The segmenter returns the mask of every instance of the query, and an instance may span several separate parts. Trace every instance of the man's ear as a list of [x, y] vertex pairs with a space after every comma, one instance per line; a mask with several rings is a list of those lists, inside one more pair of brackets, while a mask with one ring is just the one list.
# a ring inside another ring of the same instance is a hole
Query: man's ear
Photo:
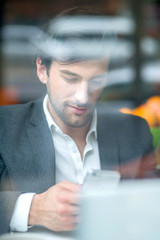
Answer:
[[47, 74], [47, 70], [44, 64], [43, 66], [41, 63], [42, 62], [40, 58], [37, 58], [36, 62], [37, 70], [37, 75], [40, 81], [44, 84], [48, 83], [47, 82], [48, 75]]

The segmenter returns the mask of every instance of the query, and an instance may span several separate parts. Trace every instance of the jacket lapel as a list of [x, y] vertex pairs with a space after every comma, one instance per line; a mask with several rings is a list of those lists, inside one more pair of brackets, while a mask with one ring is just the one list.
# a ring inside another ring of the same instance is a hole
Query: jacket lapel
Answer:
[[47, 189], [51, 186], [55, 184], [55, 156], [54, 151], [53, 142], [50, 130], [47, 123], [43, 110], [42, 100], [33, 105], [31, 116], [29, 120], [27, 128], [28, 136], [30, 141], [33, 154], [34, 158], [34, 167], [36, 168], [37, 172], [37, 177], [36, 182], [39, 183], [40, 181], [39, 190], [43, 191]]
[[118, 140], [116, 130], [117, 126], [116, 128], [114, 121], [114, 116], [111, 115], [113, 114], [108, 114], [105, 109], [107, 108], [101, 108], [103, 109], [99, 109], [98, 113], [97, 126], [97, 135], [99, 150], [100, 159], [101, 165], [101, 169], [108, 170], [114, 169], [119, 166], [119, 159]]

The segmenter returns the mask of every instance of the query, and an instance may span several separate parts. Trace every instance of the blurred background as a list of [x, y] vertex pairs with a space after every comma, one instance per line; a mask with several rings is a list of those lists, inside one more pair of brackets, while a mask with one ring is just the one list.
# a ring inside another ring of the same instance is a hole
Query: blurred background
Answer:
[[[57, 14], [66, 9], [81, 4], [90, 5], [93, 9], [98, 10], [108, 17], [112, 29], [118, 37], [115, 52], [112, 53], [114, 57], [110, 66], [109, 81], [104, 93], [103, 100], [126, 100], [132, 104], [138, 105], [151, 96], [160, 94], [160, 25], [159, 21], [160, 13], [160, 1], [154, 0], [101, 0], [97, 1], [91, 0], [67, 0], [63, 1], [59, 0], [1, 0], [1, 20], [0, 18], [1, 30], [0, 81], [0, 87], [2, 92], [6, 90], [6, 92], [0, 94], [0, 104], [19, 102], [25, 102], [31, 99], [36, 98], [41, 95], [44, 89], [41, 83], [37, 80], [35, 66], [36, 51], [32, 39], [38, 35], [41, 26]], [[3, 99], [5, 94], [7, 94], [7, 100]]]
[[112, 30], [116, 35], [118, 40], [112, 58], [110, 65], [108, 79], [108, 83], [105, 89], [101, 100], [114, 107], [119, 109], [124, 112], [129, 112], [144, 117], [148, 122], [151, 128], [152, 132], [156, 129], [156, 133], [154, 136], [154, 144], [157, 148], [160, 137], [160, 132], [159, 128], [160, 124], [160, 20], [160, 0], [78, 0], [22, 0], [1, 0], [0, 17], [0, 105], [23, 103], [41, 96], [46, 91], [44, 87], [37, 78], [35, 64], [36, 50], [32, 40], [41, 32], [41, 26], [53, 17], [65, 9], [78, 5], [88, 5], [96, 10], [100, 10], [103, 15], [107, 16]]

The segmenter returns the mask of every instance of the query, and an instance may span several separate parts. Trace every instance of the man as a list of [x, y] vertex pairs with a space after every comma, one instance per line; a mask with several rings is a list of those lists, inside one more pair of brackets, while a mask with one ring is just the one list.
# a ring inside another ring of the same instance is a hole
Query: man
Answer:
[[[82, 19], [77, 25], [77, 18], [72, 18], [76, 23], [68, 28], [73, 30], [70, 38], [66, 33], [61, 35], [62, 25], [58, 23], [52, 22], [48, 31], [49, 39], [41, 48], [45, 47], [46, 52], [40, 55], [36, 61], [38, 79], [47, 87], [47, 95], [41, 99], [20, 105], [1, 107], [0, 112], [0, 175], [1, 185], [0, 200], [1, 204], [0, 209], [1, 223], [1, 233], [9, 231], [27, 231], [30, 226], [41, 225], [53, 231], [69, 231], [75, 229], [78, 222], [78, 208], [80, 189], [88, 170], [93, 169], [113, 169], [120, 172], [122, 178], [136, 178], [147, 176], [145, 171], [149, 172], [155, 168], [155, 159], [151, 157], [152, 153], [152, 138], [147, 123], [140, 118], [122, 114], [102, 107], [98, 107], [97, 103], [107, 82], [108, 56], [103, 47], [104, 33], [89, 39], [89, 44], [83, 53], [84, 47], [88, 42], [88, 37], [85, 31], [88, 23], [84, 24]], [[52, 47], [47, 52], [47, 44], [50, 45], [51, 37], [53, 41]], [[92, 43], [96, 44], [94, 49], [87, 54]], [[64, 22], [70, 21], [67, 17]], [[63, 17], [59, 17], [60, 23]]]

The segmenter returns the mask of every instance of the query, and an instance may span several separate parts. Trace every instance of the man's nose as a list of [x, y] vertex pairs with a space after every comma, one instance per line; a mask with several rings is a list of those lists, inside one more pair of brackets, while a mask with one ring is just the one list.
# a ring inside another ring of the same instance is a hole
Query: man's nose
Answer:
[[76, 102], [80, 104], [84, 104], [88, 103], [89, 99], [89, 96], [88, 83], [84, 82], [85, 83], [82, 83], [79, 85], [77, 87], [75, 91], [76, 91], [75, 94], [75, 98]]

